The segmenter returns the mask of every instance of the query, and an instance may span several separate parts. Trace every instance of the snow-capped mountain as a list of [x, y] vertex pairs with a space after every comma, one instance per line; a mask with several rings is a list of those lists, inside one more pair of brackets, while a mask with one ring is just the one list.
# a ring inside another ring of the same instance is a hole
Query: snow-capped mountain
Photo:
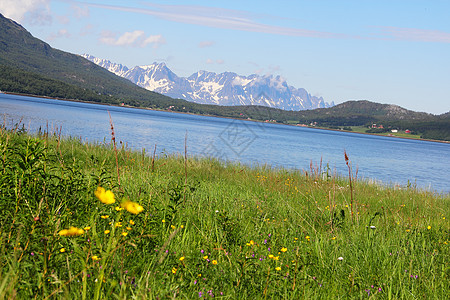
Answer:
[[187, 78], [179, 77], [168, 68], [165, 63], [154, 63], [150, 65], [137, 66], [130, 69], [124, 65], [113, 63], [108, 60], [96, 58], [84, 53], [83, 57], [119, 76], [123, 77], [146, 89], [172, 97], [204, 104], [232, 105], [260, 105], [288, 110], [300, 110], [331, 107], [334, 103], [326, 103], [322, 97], [311, 96], [305, 89], [289, 86], [282, 77], [270, 75], [266, 76], [253, 75], [243, 76], [230, 72], [226, 72], [218, 74], [213, 72], [201, 71], [193, 74]]

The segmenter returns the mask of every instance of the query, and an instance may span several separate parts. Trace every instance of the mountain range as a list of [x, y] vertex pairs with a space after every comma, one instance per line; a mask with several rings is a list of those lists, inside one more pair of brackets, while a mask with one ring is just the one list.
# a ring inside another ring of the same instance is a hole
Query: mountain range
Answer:
[[174, 98], [182, 99], [202, 104], [212, 104], [229, 106], [244, 105], [258, 105], [296, 111], [332, 107], [334, 103], [326, 103], [322, 97], [311, 96], [304, 88], [297, 88], [288, 85], [282, 77], [270, 75], [262, 76], [254, 74], [249, 76], [242, 76], [231, 72], [217, 73], [205, 71], [199, 71], [186, 78], [178, 76], [168, 68], [165, 63], [154, 63], [150, 65], [136, 66], [132, 68], [104, 59], [97, 58], [88, 54], [82, 54], [83, 57], [117, 75], [127, 79], [141, 87]]

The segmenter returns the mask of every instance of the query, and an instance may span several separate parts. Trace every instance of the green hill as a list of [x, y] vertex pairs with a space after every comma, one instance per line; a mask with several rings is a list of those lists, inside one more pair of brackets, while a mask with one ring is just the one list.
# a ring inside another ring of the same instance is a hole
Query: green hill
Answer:
[[[48, 78], [53, 79], [52, 84], [58, 81], [86, 90], [90, 90], [99, 95], [109, 96], [113, 102], [121, 100], [129, 104], [138, 106], [144, 104], [147, 106], [159, 106], [165, 101], [171, 98], [146, 90], [135, 85], [129, 81], [119, 77], [77, 55], [72, 54], [55, 49], [46, 43], [34, 37], [20, 25], [13, 21], [4, 17], [0, 13], [0, 65], [9, 67], [8, 72], [10, 75], [16, 69], [18, 73], [25, 70], [29, 74], [33, 73], [42, 78]], [[1, 74], [3, 79], [6, 70], [4, 68]], [[3, 86], [2, 89], [6, 90]]]

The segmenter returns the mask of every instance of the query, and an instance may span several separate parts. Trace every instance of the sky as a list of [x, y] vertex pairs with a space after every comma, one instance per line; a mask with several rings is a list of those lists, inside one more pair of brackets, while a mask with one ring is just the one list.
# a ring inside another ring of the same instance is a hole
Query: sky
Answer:
[[178, 76], [186, 77], [200, 70], [215, 72], [234, 72], [240, 75], [279, 75], [295, 88], [305, 88], [311, 95], [323, 97], [326, 102], [341, 103], [350, 100], [367, 100], [380, 103], [395, 104], [411, 110], [439, 114], [450, 111], [450, 0], [426, 0], [291, 0], [266, 1], [240, 0], [179, 1], [99, 0], [76, 1], [68, 0], [0, 0], [0, 13], [24, 26], [31, 34], [58, 49], [77, 54], [89, 54], [131, 67], [163, 62]]

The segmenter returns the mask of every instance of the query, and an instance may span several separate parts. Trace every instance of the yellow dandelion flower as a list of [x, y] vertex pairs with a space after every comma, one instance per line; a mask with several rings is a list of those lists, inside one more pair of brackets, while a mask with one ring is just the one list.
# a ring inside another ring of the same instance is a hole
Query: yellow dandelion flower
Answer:
[[127, 236], [128, 234], [128, 232], [122, 232], [122, 236]]
[[109, 215], [102, 215], [101, 217], [102, 219], [106, 219], [109, 218]]
[[173, 225], [171, 225], [171, 228], [173, 229], [177, 228]]
[[61, 248], [60, 251], [62, 253], [64, 253], [66, 251], [65, 248]]
[[177, 270], [177, 268], [173, 267], [172, 269], [172, 273], [175, 274], [176, 274]]
[[332, 240], [336, 240], [336, 237], [332, 237]]
[[162, 223], [165, 223], [165, 220], [163, 218]]
[[308, 236], [306, 236], [305, 239], [309, 240], [311, 238]]
[[184, 257], [185, 256], [181, 257], [180, 256], [179, 261], [182, 261], [186, 258]]
[[111, 204], [115, 202], [115, 200], [113, 192], [109, 190], [106, 191], [104, 188], [100, 187], [98, 187], [96, 191], [94, 193], [95, 195], [102, 203], [107, 204]]
[[203, 256], [203, 259], [206, 259], [204, 260], [208, 259], [208, 256]]
[[143, 207], [139, 204], [128, 200], [126, 200], [121, 203], [121, 207], [125, 209], [129, 212], [136, 215], [143, 211]]
[[212, 264], [215, 265], [219, 264], [218, 263], [217, 260], [212, 260]]
[[254, 241], [252, 240], [251, 239], [249, 243], [251, 244], [249, 245], [254, 245]]
[[199, 275], [198, 273], [198, 277], [201, 277], [202, 276], [201, 272]]
[[115, 209], [116, 211], [120, 211], [124, 209], [118, 206], [116, 206]]
[[286, 247], [282, 247], [281, 250], [281, 252], [286, 252], [287, 250], [287, 248]]
[[431, 228], [431, 226], [428, 226], [427, 229], [430, 230]]
[[269, 259], [273, 259], [274, 257], [274, 255], [270, 254], [268, 256]]
[[131, 231], [133, 229], [130, 227], [126, 227], [127, 230]]
[[275, 270], [277, 271], [281, 271], [281, 267], [276, 267]]
[[131, 220], [128, 222], [132, 225], [135, 225], [135, 222], [132, 220]]
[[89, 226], [87, 226], [83, 228], [85, 229], [83, 230], [87, 231], [91, 229], [91, 227]]
[[105, 229], [104, 234], [109, 234], [110, 232], [110, 230], [106, 230]]
[[275, 260], [279, 260], [279, 256], [274, 256], [273, 259]]
[[95, 255], [90, 258], [95, 261], [97, 261], [101, 259], [97, 256]]
[[120, 227], [122, 227], [122, 223], [121, 222], [117, 222], [116, 224], [115, 222], [115, 228]]
[[184, 225], [181, 225], [180, 228], [183, 229], [184, 227]]
[[83, 229], [80, 229], [76, 227], [71, 227], [68, 229], [64, 229], [59, 232], [59, 235], [62, 236], [70, 237], [73, 236], [78, 236], [83, 234], [84, 233]]

